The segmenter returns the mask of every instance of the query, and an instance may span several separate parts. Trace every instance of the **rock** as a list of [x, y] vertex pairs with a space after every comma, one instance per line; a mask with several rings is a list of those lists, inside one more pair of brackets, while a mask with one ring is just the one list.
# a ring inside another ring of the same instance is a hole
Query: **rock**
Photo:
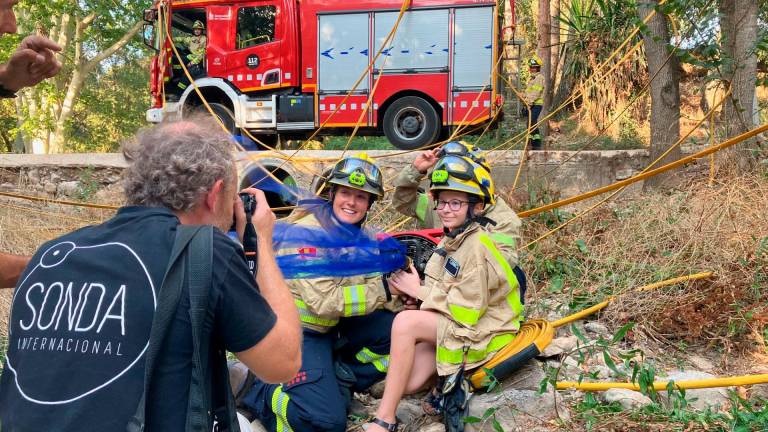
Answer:
[[437, 423], [432, 423], [419, 428], [419, 432], [445, 432], [445, 426], [441, 423], [439, 423], [435, 422]]
[[553, 339], [551, 343], [545, 348], [541, 355], [541, 356], [546, 358], [551, 357], [558, 356], [564, 353], [569, 352], [576, 348], [578, 340], [577, 336], [571, 336], [569, 337], [561, 337]]
[[542, 367], [542, 363], [534, 360], [527, 363], [520, 369], [507, 378], [502, 381], [502, 389], [512, 388], [520, 390], [539, 390], [542, 381], [546, 378], [546, 374]]
[[701, 356], [697, 355], [690, 356], [688, 360], [695, 369], [704, 371], [709, 372], [714, 371], [715, 367], [713, 363], [707, 359]]
[[[556, 405], [560, 415], [564, 419], [570, 418], [566, 408], [562, 403], [562, 399], [559, 393], [546, 392], [544, 395], [532, 390], [507, 389], [500, 392], [494, 392], [474, 395], [469, 404], [469, 415], [475, 417], [482, 418], [484, 413], [490, 408], [496, 408], [495, 417], [505, 431], [514, 431], [523, 429], [528, 432], [547, 429], [536, 429], [544, 426], [549, 422], [557, 418]], [[485, 431], [494, 431], [491, 421], [482, 423], [468, 424], [464, 427], [467, 432]]]
[[[724, 406], [729, 401], [728, 390], [733, 388], [728, 388], [692, 389], [686, 391], [686, 398], [690, 407], [699, 410], [704, 410], [710, 407]], [[658, 377], [656, 381], [667, 381], [672, 380], [677, 381], [699, 380], [717, 378], [713, 374], [697, 371], [677, 371], [671, 373], [665, 377]], [[666, 391], [660, 391], [659, 396], [663, 399], [668, 399], [668, 395]]]
[[423, 410], [418, 400], [408, 399], [403, 399], [398, 406], [396, 413], [397, 418], [404, 424], [409, 424], [413, 422], [421, 416], [425, 415]]
[[57, 185], [54, 183], [48, 182], [44, 184], [43, 189], [46, 193], [53, 195], [57, 192]]
[[608, 403], [617, 402], [621, 405], [623, 409], [628, 410], [639, 408], [653, 403], [651, 399], [639, 392], [626, 389], [619, 389], [611, 389], [601, 393], [601, 399]]
[[78, 181], [71, 181], [67, 182], [63, 182], [59, 184], [57, 190], [58, 194], [70, 197], [74, 197], [80, 193], [80, 185]]
[[621, 181], [619, 180], [624, 180], [631, 177], [637, 173], [637, 171], [633, 169], [629, 168], [625, 169], [624, 169], [616, 171], [616, 180]]
[[606, 326], [596, 321], [592, 321], [585, 323], [584, 328], [587, 331], [599, 335], [605, 336], [609, 336], [610, 332]]
[[0, 185], [0, 190], [5, 191], [11, 191], [15, 189], [15, 185], [10, 183], [2, 183], [4, 184]]
[[374, 384], [370, 387], [368, 391], [371, 396], [377, 399], [381, 399], [383, 396], [385, 385], [385, 379]]

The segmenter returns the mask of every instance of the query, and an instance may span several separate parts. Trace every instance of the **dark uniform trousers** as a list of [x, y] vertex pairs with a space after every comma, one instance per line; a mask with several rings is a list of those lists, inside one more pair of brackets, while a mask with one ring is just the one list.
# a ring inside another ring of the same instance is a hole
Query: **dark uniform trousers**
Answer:
[[242, 401], [252, 412], [267, 430], [281, 432], [294, 431], [298, 432], [313, 431], [342, 432], [346, 430], [347, 410], [351, 397], [351, 391], [362, 392], [385, 377], [389, 361], [390, 337], [394, 313], [386, 310], [378, 310], [365, 316], [342, 318], [336, 328], [328, 333], [320, 333], [306, 328], [303, 333], [302, 366], [296, 377], [287, 383], [279, 384], [267, 384], [257, 380]]

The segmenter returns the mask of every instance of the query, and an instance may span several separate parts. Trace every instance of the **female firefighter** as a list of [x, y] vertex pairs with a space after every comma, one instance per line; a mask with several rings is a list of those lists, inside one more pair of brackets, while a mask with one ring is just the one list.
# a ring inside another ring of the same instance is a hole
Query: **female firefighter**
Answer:
[[494, 234], [476, 220], [485, 208], [494, 204], [494, 185], [489, 173], [482, 166], [465, 157], [449, 155], [439, 160], [431, 176], [430, 191], [446, 234], [426, 265], [424, 286], [415, 271], [397, 272], [388, 280], [391, 288], [424, 301], [419, 310], [407, 310], [399, 313], [393, 323], [389, 366], [383, 398], [368, 432], [397, 430], [396, 409], [403, 394], [416, 392], [426, 386], [435, 375], [446, 377], [480, 366], [497, 351], [513, 340], [520, 326], [523, 308], [517, 279], [512, 269], [517, 260], [515, 249], [505, 242], [494, 241]]
[[[347, 406], [351, 399], [351, 391], [363, 391], [384, 377], [388, 367], [390, 335], [394, 314], [384, 308], [398, 291], [390, 291], [380, 276], [325, 277], [288, 280], [303, 325], [302, 366], [297, 376], [288, 383], [272, 385], [257, 381], [243, 399], [244, 403], [269, 431], [346, 431]], [[380, 170], [366, 155], [344, 158], [334, 166], [327, 181], [329, 188], [329, 201], [298, 217], [294, 224], [324, 230], [330, 238], [360, 235], [360, 230], [374, 201], [384, 195], [383, 180]], [[277, 253], [297, 253], [311, 257], [324, 251], [314, 247], [302, 247], [290, 251], [284, 250]]]

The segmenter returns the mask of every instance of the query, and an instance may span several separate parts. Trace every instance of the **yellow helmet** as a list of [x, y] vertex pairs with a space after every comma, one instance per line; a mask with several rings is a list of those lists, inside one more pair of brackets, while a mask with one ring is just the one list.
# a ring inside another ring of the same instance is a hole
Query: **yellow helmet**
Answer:
[[484, 154], [480, 148], [465, 141], [461, 140], [462, 141], [449, 141], [442, 146], [438, 155], [440, 157], [451, 155], [456, 155], [470, 158], [472, 161], [482, 166], [486, 171], [491, 172], [490, 164], [486, 160]]
[[541, 67], [543, 63], [541, 59], [538, 55], [534, 54], [529, 60], [528, 65], [529, 63], [529, 67]]
[[437, 163], [430, 177], [430, 185], [429, 190], [435, 200], [439, 191], [448, 190], [463, 192], [476, 196], [486, 205], [495, 205], [495, 191], [494, 184], [489, 172], [479, 164], [466, 157], [455, 155], [447, 155], [440, 159]]
[[364, 153], [360, 153], [359, 155], [345, 158], [336, 163], [331, 172], [329, 177], [328, 184], [340, 185], [370, 193], [376, 198], [380, 198], [384, 196], [383, 178], [380, 170], [369, 156]]
[[195, 29], [199, 29], [204, 30], [205, 28], [204, 24], [199, 20], [196, 20], [193, 24], [192, 28]]

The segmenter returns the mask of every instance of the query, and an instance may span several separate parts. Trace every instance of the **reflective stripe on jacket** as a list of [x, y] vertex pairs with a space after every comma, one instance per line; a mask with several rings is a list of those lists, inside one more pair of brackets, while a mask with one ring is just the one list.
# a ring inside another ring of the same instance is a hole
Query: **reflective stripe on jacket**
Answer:
[[[353, 316], [365, 315], [387, 304], [387, 298], [381, 275], [370, 276], [328, 277], [286, 280], [292, 293], [304, 327], [321, 332], [327, 332], [338, 323], [339, 318]], [[294, 222], [302, 226], [322, 227], [314, 215], [308, 214]], [[276, 254], [294, 254], [304, 247], [279, 249]], [[312, 247], [316, 252], [322, 252]]]
[[479, 366], [491, 357], [494, 353], [513, 340], [523, 318], [523, 308], [520, 297], [519, 284], [512, 269], [516, 263], [515, 248], [506, 243], [494, 241], [490, 232], [477, 224], [473, 224], [455, 238], [444, 237], [438, 247], [445, 251], [445, 256], [435, 252], [427, 263], [425, 284], [421, 289], [419, 297], [423, 302], [421, 310], [432, 310], [441, 313], [438, 325], [436, 361], [438, 374], [442, 376], [457, 372], [466, 354], [467, 370]]
[[186, 46], [190, 52], [187, 59], [194, 64], [201, 64], [205, 56], [206, 52], [207, 38], [205, 35], [196, 36], [186, 36], [174, 38], [174, 42]]
[[527, 87], [525, 93], [525, 98], [526, 102], [530, 105], [543, 105], [544, 84], [545, 84], [544, 76], [539, 72], [532, 78]]

